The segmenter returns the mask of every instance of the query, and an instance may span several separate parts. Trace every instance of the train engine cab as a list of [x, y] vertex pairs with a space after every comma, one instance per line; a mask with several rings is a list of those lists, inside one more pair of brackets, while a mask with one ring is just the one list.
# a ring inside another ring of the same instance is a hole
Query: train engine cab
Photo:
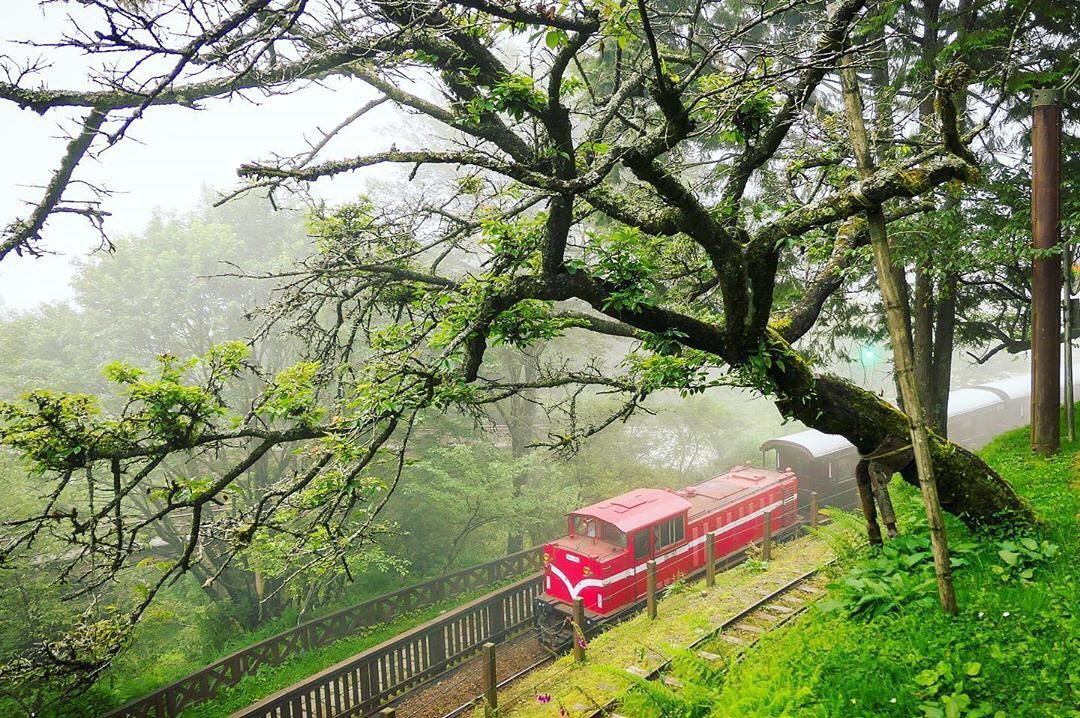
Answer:
[[716, 559], [736, 554], [762, 535], [764, 514], [770, 513], [773, 534], [788, 534], [798, 523], [796, 504], [797, 479], [793, 473], [735, 466], [726, 473], [678, 491], [646, 488], [634, 490], [572, 512], [568, 517], [568, 534], [544, 545], [543, 593], [535, 599], [541, 642], [554, 647], [573, 638], [572, 615], [574, 600], [581, 598], [585, 612], [585, 633], [598, 623], [627, 617], [644, 601], [647, 594], [647, 562], [655, 561], [658, 588], [666, 587], [681, 576], [692, 575], [704, 567], [706, 534], [714, 531]]
[[585, 609], [586, 629], [644, 597], [646, 562], [661, 552], [667, 552], [684, 542], [686, 521], [691, 502], [677, 493], [658, 489], [638, 489], [578, 510], [568, 515], [568, 534], [544, 545], [544, 593], [536, 599], [542, 640], [551, 645], [569, 638], [573, 601], [581, 597]]

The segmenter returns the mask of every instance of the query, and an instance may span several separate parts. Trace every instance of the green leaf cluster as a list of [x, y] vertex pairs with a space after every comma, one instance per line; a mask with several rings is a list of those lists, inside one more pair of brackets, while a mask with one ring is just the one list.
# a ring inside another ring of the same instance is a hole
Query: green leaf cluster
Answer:
[[512, 73], [505, 76], [491, 87], [486, 94], [477, 94], [465, 103], [463, 109], [470, 122], [475, 125], [479, 125], [484, 115], [490, 112], [502, 112], [516, 120], [522, 120], [527, 113], [544, 111], [547, 101], [547, 95], [536, 88], [534, 77]]
[[998, 544], [997, 555], [1003, 563], [991, 567], [992, 572], [998, 576], [1003, 582], [1007, 583], [1012, 581], [1031, 582], [1034, 576], [1035, 568], [1040, 564], [1054, 557], [1059, 551], [1059, 546], [1046, 540], [1039, 541], [1030, 537], [1024, 537], [1013, 541], [1003, 541]]
[[299, 362], [277, 374], [268, 387], [261, 409], [261, 413], [271, 419], [295, 421], [308, 426], [313, 426], [323, 419], [325, 411], [317, 406], [318, 393], [317, 378], [321, 365], [317, 362]]
[[[834, 595], [818, 604], [821, 609], [827, 611], [843, 610], [850, 615], [871, 619], [896, 611], [910, 604], [928, 606], [936, 601], [936, 581], [932, 571], [933, 561], [929, 537], [925, 535], [905, 534], [888, 541], [875, 556], [858, 563], [839, 581], [829, 585]], [[959, 543], [950, 547], [952, 567], [956, 568], [967, 564], [967, 557], [977, 546], [972, 543]]]
[[609, 294], [603, 305], [604, 309], [634, 312], [641, 307], [655, 304], [657, 299], [656, 274], [660, 268], [657, 252], [662, 243], [656, 238], [645, 234], [636, 228], [620, 225], [607, 232], [591, 232], [583, 257], [569, 261], [565, 264], [570, 272], [584, 272], [610, 286]]

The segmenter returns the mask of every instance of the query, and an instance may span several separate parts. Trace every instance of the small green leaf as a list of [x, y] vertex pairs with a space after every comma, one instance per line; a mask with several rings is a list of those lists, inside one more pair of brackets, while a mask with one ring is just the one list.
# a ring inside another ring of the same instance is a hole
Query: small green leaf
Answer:
[[925, 669], [915, 676], [915, 681], [918, 685], [925, 686], [933, 685], [939, 679], [939, 675], [937, 671], [933, 669]]

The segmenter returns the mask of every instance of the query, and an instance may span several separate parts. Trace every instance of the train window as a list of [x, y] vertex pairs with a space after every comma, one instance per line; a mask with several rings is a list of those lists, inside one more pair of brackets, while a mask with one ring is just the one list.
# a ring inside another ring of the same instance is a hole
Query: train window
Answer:
[[656, 526], [656, 548], [658, 549], [681, 541], [684, 537], [684, 522], [682, 516], [678, 516], [661, 523]]
[[605, 522], [601, 522], [601, 536], [602, 540], [613, 545], [623, 548], [627, 548], [627, 538], [625, 533], [612, 524]]
[[597, 538], [597, 520], [586, 516], [575, 515], [573, 519], [574, 536], [579, 537]]
[[574, 515], [573, 520], [573, 529], [575, 537], [598, 538], [603, 541], [624, 548], [628, 545], [625, 533], [612, 524], [592, 517]]
[[633, 541], [634, 543], [634, 556], [636, 560], [646, 557], [649, 553], [649, 529], [643, 529], [634, 533]]

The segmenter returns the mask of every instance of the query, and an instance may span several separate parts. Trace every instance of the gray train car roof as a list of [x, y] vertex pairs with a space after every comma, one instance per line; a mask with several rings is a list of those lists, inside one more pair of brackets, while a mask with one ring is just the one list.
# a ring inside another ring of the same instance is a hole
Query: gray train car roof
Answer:
[[[974, 387], [988, 390], [997, 393], [1005, 399], [1010, 400], [1020, 400], [1030, 398], [1031, 382], [1030, 374], [1018, 374]], [[1075, 372], [1074, 377], [1074, 391], [1080, 389], [1080, 372]], [[1061, 373], [1062, 399], [1064, 394], [1065, 377], [1063, 368]], [[1073, 392], [1080, 395], [1080, 390]]]
[[785, 447], [798, 448], [813, 457], [818, 458], [848, 451], [854, 451], [856, 447], [842, 436], [826, 434], [815, 429], [811, 429], [777, 438], [767, 440], [761, 445], [760, 450], [765, 451]]
[[[804, 431], [768, 440], [760, 444], [760, 451], [766, 451], [783, 447], [799, 449], [813, 458], [819, 458], [854, 451], [855, 446], [842, 436], [827, 434], [814, 429]], [[949, 394], [949, 417], [957, 416], [998, 404], [1004, 403], [1001, 394], [987, 387], [973, 387], [955, 390]]]
[[1023, 374], [1019, 375], [1015, 375], [991, 382], [978, 385], [974, 388], [984, 389], [996, 393], [1004, 399], [1013, 400], [1026, 398], [1030, 396], [1030, 384], [1031, 380], [1029, 374]]
[[950, 418], [985, 409], [995, 405], [1000, 405], [1005, 402], [1000, 394], [987, 388], [979, 387], [963, 388], [951, 391], [949, 395], [948, 414]]

